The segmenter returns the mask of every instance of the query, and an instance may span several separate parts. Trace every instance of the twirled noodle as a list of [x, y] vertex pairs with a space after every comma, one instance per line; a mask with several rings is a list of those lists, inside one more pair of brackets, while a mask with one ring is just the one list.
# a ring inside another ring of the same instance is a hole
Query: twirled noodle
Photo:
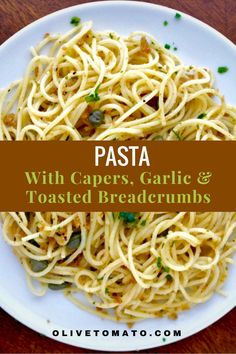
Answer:
[[[0, 92], [0, 140], [117, 140], [136, 139], [159, 140], [236, 140], [236, 109], [226, 104], [223, 95], [213, 87], [213, 74], [206, 68], [184, 66], [180, 59], [161, 46], [149, 34], [136, 32], [126, 38], [113, 33], [93, 32], [91, 21], [76, 27], [66, 34], [53, 36], [49, 34], [31, 51], [33, 57], [22, 80], [14, 82]], [[236, 226], [236, 214], [229, 212], [143, 212], [139, 213], [83, 212], [72, 213], [66, 212], [3, 212], [2, 216], [4, 237], [21, 261], [26, 271], [28, 285], [33, 293], [40, 296], [44, 295], [48, 288], [55, 289], [63, 288], [67, 297], [82, 308], [108, 318], [131, 322], [146, 318], [164, 316], [175, 318], [178, 312], [209, 299], [215, 291], [219, 291], [227, 275], [227, 264], [233, 262], [231, 257], [236, 247], [232, 234]], [[99, 126], [94, 126], [88, 118], [93, 110], [99, 110], [105, 115]], [[88, 303], [77, 297], [80, 292], [86, 295]], [[35, 287], [33, 280], [39, 280], [42, 288]]]

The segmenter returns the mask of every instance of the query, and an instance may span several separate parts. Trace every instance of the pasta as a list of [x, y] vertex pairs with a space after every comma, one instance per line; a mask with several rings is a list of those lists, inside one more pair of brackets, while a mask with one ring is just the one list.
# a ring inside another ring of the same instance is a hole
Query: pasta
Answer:
[[[137, 139], [152, 140], [236, 140], [236, 108], [226, 104], [222, 94], [215, 88], [213, 75], [209, 69], [185, 65], [171, 51], [164, 48], [147, 33], [136, 32], [127, 37], [120, 36], [116, 33], [94, 32], [90, 21], [74, 27], [69, 33], [61, 35], [46, 34], [43, 39], [35, 48], [31, 48], [32, 58], [22, 79], [12, 83], [0, 92], [0, 139], [12, 141], [19, 140], [110, 140], [133, 140]], [[226, 277], [228, 264], [233, 263], [232, 255], [236, 248], [233, 233], [236, 227], [236, 214], [231, 212], [144, 212], [136, 213], [122, 212], [118, 213], [104, 212], [2, 212], [4, 238], [13, 249], [25, 269], [30, 290], [36, 295], [43, 296], [49, 290], [63, 290], [67, 298], [82, 308], [104, 317], [130, 323], [146, 318], [168, 316], [174, 319], [180, 311], [188, 309], [195, 304], [207, 301], [215, 292], [219, 292]], [[35, 284], [35, 280], [39, 281], [40, 287]], [[86, 301], [80, 295], [85, 295]]]

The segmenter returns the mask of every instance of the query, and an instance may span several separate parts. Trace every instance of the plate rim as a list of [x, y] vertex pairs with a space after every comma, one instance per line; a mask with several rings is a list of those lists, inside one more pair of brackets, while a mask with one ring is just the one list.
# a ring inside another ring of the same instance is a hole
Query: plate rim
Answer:
[[[84, 3], [66, 7], [62, 9], [52, 12], [28, 24], [15, 33], [0, 45], [0, 55], [4, 49], [24, 33], [31, 30], [39, 23], [46, 22], [59, 14], [69, 12], [76, 8], [106, 7], [106, 5], [127, 6], [131, 6], [146, 7], [164, 10], [168, 12], [179, 12], [190, 21], [208, 30], [215, 36], [232, 48], [236, 55], [236, 46], [233, 42], [220, 32], [206, 23], [180, 10], [170, 7], [144, 1], [116, 0], [110, 0], [106, 1], [93, 1], [88, 3]], [[54, 337], [48, 327], [42, 325], [40, 329], [39, 322], [35, 322], [31, 321], [31, 317], [24, 316], [24, 305], [19, 308], [12, 306], [6, 301], [4, 301], [4, 296], [0, 290], [0, 307], [15, 319], [30, 329], [42, 334], [51, 339], [80, 348], [104, 351], [109, 351], [108, 347], [103, 344], [106, 340], [101, 340], [99, 344], [93, 345], [89, 339], [86, 345], [73, 343], [71, 342], [70, 337]], [[117, 352], [121, 352], [129, 350], [142, 350], [156, 348], [160, 348], [166, 345], [172, 344], [176, 342], [196, 334], [205, 329], [220, 319], [232, 310], [236, 305], [232, 303], [227, 303], [227, 305], [218, 312], [214, 314], [213, 319], [209, 316], [207, 316], [198, 328], [192, 332], [191, 330], [186, 334], [180, 337], [171, 337], [168, 341], [155, 346], [146, 343], [139, 345], [132, 344], [132, 343], [123, 345], [119, 342], [120, 348], [112, 348], [112, 351]], [[38, 314], [34, 313], [34, 318], [35, 316], [39, 319], [43, 320]], [[58, 328], [62, 328], [61, 326], [57, 326]]]
[[236, 45], [232, 41], [219, 31], [214, 28], [208, 24], [180, 10], [176, 10], [175, 8], [169, 7], [162, 5], [147, 2], [143, 1], [131, 0], [108, 0], [104, 1], [100, 0], [98, 1], [94, 1], [87, 3], [83, 3], [71, 6], [66, 7], [62, 9], [52, 12], [30, 23], [19, 30], [3, 42], [0, 46], [0, 53], [1, 55], [1, 50], [5, 48], [12, 40], [14, 40], [23, 33], [25, 32], [35, 25], [40, 22], [47, 21], [49, 17], [52, 17], [61, 13], [69, 11], [74, 8], [81, 7], [87, 7], [102, 6], [114, 4], [123, 5], [130, 5], [130, 4], [138, 6], [149, 7], [153, 7], [168, 10], [172, 12], [179, 12], [191, 21], [196, 23], [206, 28], [226, 42], [229, 45], [236, 51]]

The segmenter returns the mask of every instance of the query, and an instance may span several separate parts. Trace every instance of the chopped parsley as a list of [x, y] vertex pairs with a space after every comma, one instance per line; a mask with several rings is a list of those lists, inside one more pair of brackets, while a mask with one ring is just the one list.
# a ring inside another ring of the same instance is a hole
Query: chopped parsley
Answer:
[[91, 92], [87, 97], [86, 95], [85, 100], [88, 104], [88, 102], [95, 102], [100, 100], [100, 98], [98, 92], [99, 88], [101, 84], [100, 84], [95, 88], [94, 92]]
[[105, 293], [108, 294], [109, 293], [109, 289], [107, 288], [105, 288]]
[[207, 114], [206, 113], [202, 113], [200, 114], [199, 114], [197, 118], [199, 119], [203, 119]]
[[165, 20], [163, 23], [164, 26], [168, 26], [168, 21]]
[[229, 67], [223, 66], [220, 67], [219, 66], [217, 71], [219, 71], [217, 72], [221, 74], [224, 73], [228, 72], [229, 69], [227, 68]]
[[120, 212], [119, 214], [119, 218], [123, 220], [126, 224], [131, 223], [137, 222], [136, 221], [136, 214], [131, 212]]
[[166, 266], [167, 267], [164, 266], [162, 267], [164, 272], [169, 273], [170, 269], [170, 268]]
[[173, 129], [174, 130], [172, 130], [175, 135], [176, 136], [178, 140], [182, 140], [182, 139], [179, 133], [177, 132]]
[[164, 45], [165, 50], [166, 48], [168, 51], [171, 47], [171, 45], [167, 43]]
[[157, 261], [156, 263], [158, 268], [162, 268], [162, 260], [160, 256], [159, 258], [158, 256]]
[[167, 280], [170, 281], [172, 280], [172, 276], [169, 274], [167, 274], [166, 277]]
[[145, 226], [146, 224], [146, 220], [142, 220], [140, 224], [141, 226]]
[[78, 26], [80, 22], [81, 19], [78, 17], [75, 16], [71, 18], [70, 24], [75, 25], [73, 26]]
[[113, 37], [112, 33], [109, 33], [109, 36], [112, 40], [113, 38]]
[[174, 47], [173, 50], [176, 51], [179, 49], [176, 47]]
[[163, 266], [161, 257], [158, 257], [156, 263], [158, 268], [161, 268], [164, 272], [169, 273], [170, 270], [169, 267], [165, 266]]
[[176, 13], [175, 15], [175, 19], [180, 20], [182, 16], [180, 13]]

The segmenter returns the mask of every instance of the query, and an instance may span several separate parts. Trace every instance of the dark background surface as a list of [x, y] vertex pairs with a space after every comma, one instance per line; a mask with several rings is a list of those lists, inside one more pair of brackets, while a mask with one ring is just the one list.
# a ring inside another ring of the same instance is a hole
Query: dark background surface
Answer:
[[[146, 350], [140, 352], [155, 353], [236, 353], [236, 309], [234, 309], [220, 320], [206, 329], [188, 338], [173, 344], [168, 345], [155, 349]], [[88, 353], [92, 351], [74, 347], [57, 342], [43, 336], [29, 329], [13, 319], [2, 310], [0, 310], [0, 353]], [[0, 0], [0, 44], [16, 32], [28, 24], [39, 18], [57, 10], [84, 2], [89, 1], [69, 0]], [[171, 7], [189, 14], [205, 22], [219, 31], [236, 43], [236, 0], [156, 0], [151, 2]]]

